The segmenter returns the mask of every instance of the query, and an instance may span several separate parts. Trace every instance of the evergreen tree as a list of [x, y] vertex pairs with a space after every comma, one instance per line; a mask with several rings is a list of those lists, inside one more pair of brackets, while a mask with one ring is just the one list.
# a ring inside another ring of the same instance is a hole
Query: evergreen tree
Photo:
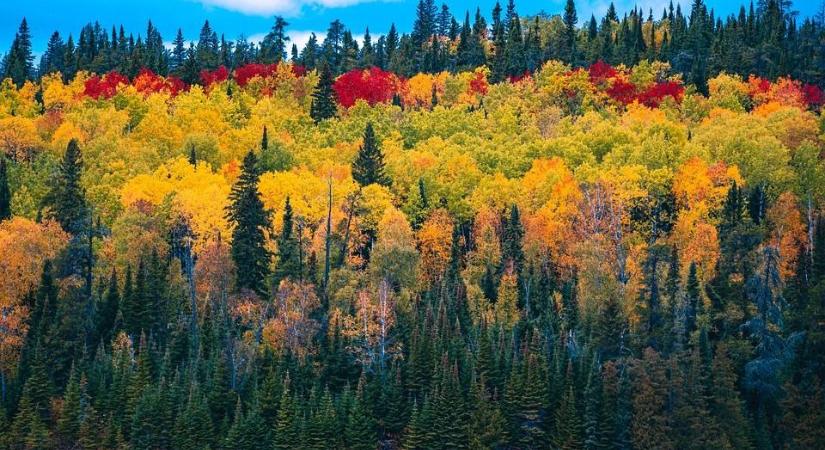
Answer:
[[290, 383], [288, 373], [283, 383], [283, 393], [279, 403], [279, 408], [275, 425], [273, 446], [277, 450], [283, 450], [296, 448], [300, 447], [298, 428], [297, 406], [290, 391]]
[[352, 172], [354, 180], [363, 187], [373, 184], [388, 186], [392, 183], [385, 173], [383, 155], [376, 139], [372, 124], [368, 123], [365, 129], [363, 142], [359, 149], [358, 155], [352, 165]]
[[39, 70], [39, 74], [41, 77], [48, 74], [56, 72], [65, 72], [66, 66], [65, 62], [66, 50], [63, 40], [59, 33], [56, 30], [49, 39], [46, 50], [41, 58]]
[[170, 61], [170, 73], [176, 74], [176, 75], [181, 77], [186, 58], [186, 53], [185, 40], [181, 29], [179, 27], [174, 41], [173, 42], [173, 48]]
[[337, 107], [335, 99], [335, 94], [332, 88], [333, 82], [333, 76], [328, 64], [323, 64], [320, 68], [319, 81], [311, 97], [313, 97], [310, 108], [310, 115], [317, 124], [324, 120], [335, 117], [337, 111]]
[[578, 19], [574, 0], [567, 0], [564, 10], [563, 20], [565, 27], [565, 46], [566, 58], [570, 64], [576, 66], [578, 62], [577, 35], [576, 37], [577, 31], [576, 26]]
[[68, 144], [63, 159], [46, 200], [47, 204], [51, 208], [51, 212], [64, 230], [74, 235], [81, 235], [89, 226], [89, 214], [85, 196], [85, 191], [82, 185], [81, 180], [83, 169], [83, 164], [77, 140], [73, 139]]
[[360, 450], [370, 450], [375, 449], [377, 441], [374, 428], [374, 421], [368, 411], [368, 406], [364, 404], [363, 388], [359, 388], [352, 405], [349, 410], [347, 418], [347, 425], [345, 429], [346, 448]]
[[267, 291], [266, 279], [270, 272], [270, 253], [266, 246], [266, 236], [271, 228], [270, 213], [265, 210], [258, 191], [258, 182], [259, 178], [257, 158], [251, 150], [245, 157], [242, 166], [240, 177], [232, 189], [230, 196], [231, 205], [227, 208], [227, 219], [234, 224], [231, 255], [237, 269], [237, 288], [242, 289], [247, 289], [262, 295]]
[[12, 218], [11, 203], [12, 198], [8, 182], [7, 163], [5, 157], [0, 156], [0, 222]]
[[35, 74], [33, 64], [34, 59], [31, 40], [31, 34], [26, 19], [23, 18], [10, 48], [3, 61], [3, 78], [11, 78], [18, 87], [21, 87], [25, 81], [33, 79]]
[[282, 228], [278, 241], [278, 254], [277, 277], [280, 280], [289, 278], [296, 281], [302, 279], [302, 262], [300, 258], [299, 240], [294, 236], [293, 217], [293, 211], [291, 206], [289, 197], [287, 197], [284, 207], [283, 213]]
[[287, 43], [290, 39], [286, 34], [286, 28], [289, 24], [280, 16], [275, 16], [275, 22], [271, 30], [264, 38], [260, 45], [260, 49], [259, 58], [261, 62], [267, 64], [278, 63], [286, 60], [286, 47]]

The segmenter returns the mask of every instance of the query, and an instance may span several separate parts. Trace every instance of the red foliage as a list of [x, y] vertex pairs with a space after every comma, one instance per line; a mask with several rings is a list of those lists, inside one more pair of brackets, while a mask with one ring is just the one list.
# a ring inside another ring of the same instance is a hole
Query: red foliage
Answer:
[[484, 72], [480, 71], [476, 71], [474, 78], [469, 82], [470, 93], [475, 94], [482, 95], [486, 95], [488, 91], [489, 86], [487, 78]]
[[613, 78], [618, 74], [615, 68], [601, 60], [600, 60], [593, 64], [592, 64], [588, 70], [591, 82], [595, 84], [600, 84], [611, 78]]
[[275, 74], [277, 70], [277, 64], [258, 64], [252, 63], [236, 68], [234, 72], [234, 78], [240, 87], [246, 86], [252, 78], [258, 77], [265, 78]]
[[104, 98], [106, 99], [110, 98], [116, 94], [118, 85], [122, 84], [126, 85], [130, 84], [128, 78], [118, 72], [112, 71], [102, 77], [97, 75], [93, 76], [87, 80], [84, 85], [84, 95], [96, 99]]
[[639, 102], [649, 107], [658, 107], [665, 97], [671, 97], [678, 102], [681, 102], [684, 92], [684, 87], [679, 83], [671, 81], [657, 83], [641, 93], [638, 97]]
[[752, 75], [748, 78], [748, 93], [750, 97], [758, 103], [764, 103], [770, 96], [772, 85], [770, 81], [766, 79]]
[[804, 96], [805, 100], [810, 107], [815, 109], [821, 107], [825, 102], [825, 95], [822, 90], [817, 85], [809, 84], [805, 84], [802, 89]]
[[525, 70], [525, 72], [521, 74], [517, 75], [509, 76], [507, 78], [510, 83], [517, 83], [531, 77], [531, 74], [529, 70]]
[[606, 92], [613, 99], [625, 105], [632, 103], [636, 98], [636, 87], [633, 83], [617, 78]]
[[358, 99], [362, 99], [371, 105], [390, 101], [397, 91], [398, 79], [393, 73], [382, 70], [375, 66], [367, 70], [354, 69], [338, 77], [333, 86], [340, 104], [345, 107], [351, 107]]
[[142, 68], [137, 77], [133, 80], [133, 84], [139, 93], [140, 92], [146, 94], [157, 93], [167, 88], [165, 79], [146, 68]]
[[293, 74], [297, 77], [302, 77], [306, 75], [308, 71], [307, 70], [305, 66], [293, 64], [292, 66], [292, 70]]
[[166, 77], [167, 88], [172, 96], [175, 96], [181, 92], [186, 91], [188, 88], [187, 84], [183, 80], [175, 76], [171, 75]]
[[202, 70], [200, 74], [201, 84], [206, 88], [210, 87], [213, 83], [220, 83], [227, 80], [229, 76], [229, 71], [225, 66], [221, 65], [221, 66], [214, 70], [215, 71]]
[[165, 78], [144, 67], [132, 82], [137, 91], [147, 95], [154, 93], [165, 91], [170, 93], [173, 97], [187, 88], [186, 84], [180, 79], [174, 76], [170, 76]]

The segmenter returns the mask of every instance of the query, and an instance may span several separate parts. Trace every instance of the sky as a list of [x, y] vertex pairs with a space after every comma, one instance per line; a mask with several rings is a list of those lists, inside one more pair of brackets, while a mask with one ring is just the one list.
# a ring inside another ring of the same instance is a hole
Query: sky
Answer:
[[[152, 21], [167, 42], [173, 39], [178, 28], [182, 29], [186, 39], [196, 39], [204, 21], [209, 20], [215, 30], [232, 40], [243, 35], [254, 41], [259, 39], [270, 30], [274, 15], [281, 15], [289, 22], [288, 33], [300, 49], [313, 31], [322, 38], [331, 20], [339, 19], [359, 38], [368, 25], [372, 35], [385, 34], [393, 22], [401, 32], [409, 32], [412, 27], [417, 0], [131, 0], [0, 0], [0, 54], [7, 52], [22, 18], [26, 18], [31, 29], [35, 53], [40, 54], [45, 48], [49, 35], [57, 29], [65, 39], [70, 32], [77, 38], [80, 28], [88, 22], [98, 21], [109, 30], [112, 25], [123, 25], [128, 32], [144, 34], [148, 20]], [[516, 0], [518, 12], [523, 15], [531, 15], [541, 11], [556, 15], [563, 11], [565, 0]], [[478, 6], [487, 18], [496, 0], [450, 0], [445, 1], [460, 22], [468, 8], [472, 15]], [[646, 11], [651, 7], [657, 19], [670, 0], [614, 0], [620, 15], [638, 5]], [[598, 19], [606, 10], [611, 0], [576, 0], [580, 23], [594, 13]], [[717, 13], [726, 15], [738, 11], [740, 1], [705, 0]], [[820, 0], [796, 0], [793, 7], [804, 16], [814, 15], [819, 8]], [[689, 9], [690, 0], [681, 0], [684, 11]], [[440, 7], [441, 0], [435, 0]]]

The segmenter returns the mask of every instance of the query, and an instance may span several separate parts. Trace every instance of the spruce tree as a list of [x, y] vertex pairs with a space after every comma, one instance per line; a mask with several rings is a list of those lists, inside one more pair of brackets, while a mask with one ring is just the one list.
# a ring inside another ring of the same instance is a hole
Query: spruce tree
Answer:
[[520, 213], [518, 208], [515, 204], [510, 207], [509, 217], [505, 216], [502, 220], [502, 232], [501, 245], [502, 249], [501, 264], [501, 270], [505, 270], [512, 269], [516, 274], [521, 274], [524, 259], [523, 240], [525, 231], [520, 217]]
[[74, 235], [79, 235], [88, 228], [89, 222], [88, 208], [85, 196], [85, 191], [81, 183], [81, 177], [83, 169], [83, 164], [79, 147], [76, 140], [72, 139], [68, 144], [56, 176], [52, 184], [52, 188], [47, 197], [46, 202], [55, 218], [61, 225], [64, 230]]
[[7, 165], [5, 157], [0, 156], [0, 221], [6, 220], [12, 217], [11, 206], [11, 194], [8, 181]]
[[297, 406], [290, 391], [291, 388], [288, 373], [283, 383], [283, 389], [275, 424], [273, 447], [277, 450], [286, 450], [300, 447], [298, 428]]
[[4, 69], [2, 78], [11, 78], [18, 87], [22, 86], [27, 81], [33, 79], [35, 74], [33, 64], [34, 58], [32, 50], [31, 34], [26, 20], [24, 17], [13, 40], [9, 53], [5, 57], [2, 65]]
[[237, 270], [237, 289], [248, 289], [263, 296], [267, 291], [266, 279], [270, 272], [270, 252], [266, 246], [266, 237], [271, 228], [270, 213], [265, 209], [258, 191], [259, 176], [257, 159], [254, 152], [250, 151], [243, 160], [241, 175], [229, 194], [231, 203], [227, 209], [227, 219], [234, 225], [231, 254]]
[[290, 278], [296, 281], [302, 279], [299, 243], [294, 235], [293, 212], [288, 196], [284, 206], [282, 228], [278, 241], [278, 255], [277, 278], [281, 280]]
[[390, 178], [385, 174], [385, 164], [383, 159], [383, 155], [376, 139], [372, 124], [368, 123], [365, 129], [363, 143], [359, 149], [358, 155], [352, 165], [352, 173], [355, 180], [361, 187], [365, 187], [371, 184], [377, 184], [385, 186], [389, 186], [391, 182]]
[[377, 439], [374, 428], [374, 421], [369, 412], [363, 396], [362, 388], [359, 390], [352, 405], [349, 410], [347, 418], [347, 425], [345, 430], [346, 448], [357, 450], [372, 450], [376, 448]]
[[567, 0], [565, 5], [563, 19], [565, 27], [565, 35], [566, 57], [571, 65], [575, 66], [577, 63], [576, 32], [577, 34], [576, 24], [578, 20], [575, 4], [574, 0]]

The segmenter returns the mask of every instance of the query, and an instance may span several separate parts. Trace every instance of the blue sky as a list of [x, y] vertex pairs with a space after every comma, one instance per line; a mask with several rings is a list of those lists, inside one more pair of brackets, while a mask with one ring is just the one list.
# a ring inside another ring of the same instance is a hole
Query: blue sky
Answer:
[[[369, 25], [373, 34], [385, 34], [393, 21], [401, 31], [410, 31], [417, 0], [129, 0], [2, 0], [0, 7], [0, 54], [6, 52], [22, 17], [26, 17], [32, 30], [35, 51], [41, 53], [52, 30], [58, 30], [64, 37], [73, 32], [76, 38], [79, 29], [87, 22], [96, 20], [106, 27], [123, 24], [129, 32], [145, 34], [146, 24], [149, 19], [158, 27], [166, 41], [172, 41], [178, 27], [182, 28], [187, 39], [195, 39], [204, 20], [208, 19], [215, 29], [233, 40], [242, 34], [254, 40], [267, 32], [276, 13], [284, 16], [290, 24], [289, 31], [294, 41], [302, 46], [310, 32], [323, 33], [331, 20], [340, 19], [358, 36]], [[518, 11], [522, 14], [533, 14], [542, 10], [551, 13], [560, 13], [566, 0], [517, 0]], [[496, 0], [453, 0], [446, 3], [459, 19], [467, 8], [474, 12], [477, 5], [487, 17]], [[637, 4], [646, 10], [652, 7], [657, 18], [669, 0], [615, 0], [620, 14]], [[611, 0], [576, 0], [580, 20], [589, 17], [592, 12], [599, 16], [606, 10]], [[739, 1], [708, 0], [708, 4], [719, 13], [727, 14], [738, 10]], [[795, 1], [795, 8], [803, 15], [812, 15], [818, 10], [819, 0]], [[689, 5], [690, 0], [681, 0], [682, 5]]]

